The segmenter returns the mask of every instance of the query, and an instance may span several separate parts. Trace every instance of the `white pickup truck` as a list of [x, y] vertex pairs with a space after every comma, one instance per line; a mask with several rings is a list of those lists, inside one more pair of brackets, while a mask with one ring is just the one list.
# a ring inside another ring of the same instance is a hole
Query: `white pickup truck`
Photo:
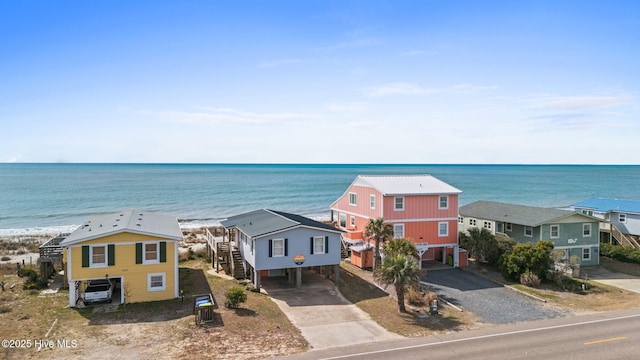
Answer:
[[83, 302], [86, 304], [94, 302], [106, 301], [110, 303], [112, 302], [112, 297], [114, 286], [110, 280], [106, 279], [100, 279], [96, 280], [90, 280], [87, 287], [82, 295]]

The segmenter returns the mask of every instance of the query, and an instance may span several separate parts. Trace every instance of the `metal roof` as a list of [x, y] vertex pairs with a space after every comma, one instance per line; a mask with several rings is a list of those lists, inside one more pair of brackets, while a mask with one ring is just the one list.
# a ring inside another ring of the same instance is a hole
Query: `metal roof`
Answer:
[[137, 209], [130, 209], [116, 213], [97, 215], [90, 218], [81, 225], [61, 242], [60, 246], [66, 246], [77, 243], [125, 232], [151, 236], [178, 241], [182, 240], [183, 236], [176, 218], [171, 216], [158, 213], [142, 211]]
[[404, 195], [457, 194], [462, 193], [462, 191], [433, 176], [426, 174], [418, 175], [359, 175], [352, 185], [366, 186], [375, 188], [385, 195]]
[[503, 203], [487, 201], [477, 201], [459, 208], [459, 214], [464, 217], [469, 217], [502, 222], [534, 227], [555, 221], [561, 218], [573, 215], [578, 215], [594, 219], [571, 210], [563, 210], [551, 208], [543, 208]]
[[237, 228], [250, 237], [256, 237], [300, 226], [312, 227], [320, 229], [339, 233], [344, 232], [334, 227], [299, 215], [287, 213], [279, 211], [264, 209], [260, 209], [230, 217], [226, 220], [220, 222], [226, 228]]
[[571, 205], [574, 207], [590, 209], [594, 210], [594, 211], [606, 213], [607, 212], [619, 212], [640, 213], [640, 201], [634, 200], [628, 200], [608, 198], [593, 198]]

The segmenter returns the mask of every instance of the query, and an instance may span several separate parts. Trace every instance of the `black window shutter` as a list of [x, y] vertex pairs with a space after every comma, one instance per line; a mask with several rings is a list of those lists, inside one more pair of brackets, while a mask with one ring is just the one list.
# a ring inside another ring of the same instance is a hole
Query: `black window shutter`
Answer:
[[82, 246], [82, 267], [89, 267], [89, 246], [85, 245], [86, 246]]
[[142, 264], [143, 260], [142, 247], [143, 244], [141, 243], [136, 243], [136, 264]]
[[311, 237], [310, 240], [310, 254], [314, 254], [314, 237]]
[[115, 264], [115, 246], [114, 244], [110, 244], [107, 246], [108, 250], [108, 266], [114, 266]]
[[271, 239], [269, 239], [269, 257], [273, 257], [273, 240]]
[[288, 256], [288, 240], [286, 237], [284, 240], [284, 256]]
[[325, 253], [329, 253], [329, 237], [327, 236], [325, 236]]
[[160, 242], [160, 262], [164, 263], [164, 262], [168, 261], [166, 259], [166, 247], [167, 243], [164, 241], [162, 242]]

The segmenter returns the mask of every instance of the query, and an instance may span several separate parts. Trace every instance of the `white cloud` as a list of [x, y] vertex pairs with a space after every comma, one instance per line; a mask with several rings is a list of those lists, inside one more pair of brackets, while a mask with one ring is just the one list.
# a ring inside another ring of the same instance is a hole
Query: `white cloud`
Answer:
[[169, 119], [174, 122], [203, 125], [227, 123], [234, 124], [263, 125], [272, 124], [282, 124], [305, 120], [322, 118], [322, 116], [315, 114], [291, 113], [256, 113], [243, 111], [227, 108], [201, 108], [200, 111], [181, 111], [175, 110], [143, 111], [142, 113], [154, 115]]
[[362, 112], [366, 112], [369, 110], [369, 106], [367, 104], [359, 103], [334, 103], [327, 105], [327, 110], [334, 112], [354, 112], [358, 113]]
[[354, 48], [361, 48], [373, 46], [380, 44], [378, 40], [370, 39], [360, 39], [352, 41], [345, 42], [341, 42], [331, 45], [323, 47], [319, 47], [314, 50], [322, 52], [333, 52], [338, 50]]
[[259, 68], [271, 68], [280, 66], [285, 65], [300, 63], [304, 60], [298, 59], [281, 59], [279, 60], [269, 60], [263, 61], [256, 66]]
[[362, 91], [368, 96], [407, 95], [440, 94], [468, 94], [494, 90], [498, 88], [496, 85], [488, 86], [465, 83], [438, 88], [428, 88], [418, 84], [403, 82], [398, 82], [372, 87], [366, 88]]
[[629, 103], [632, 101], [632, 97], [627, 95], [620, 95], [616, 96], [578, 96], [556, 97], [550, 97], [534, 99], [534, 108], [542, 110], [573, 111], [577, 110], [605, 108]]

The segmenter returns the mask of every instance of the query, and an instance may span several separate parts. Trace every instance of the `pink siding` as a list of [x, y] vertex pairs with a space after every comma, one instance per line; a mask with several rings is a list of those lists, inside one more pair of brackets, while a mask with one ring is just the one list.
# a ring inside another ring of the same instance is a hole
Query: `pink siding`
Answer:
[[[375, 189], [367, 187], [357, 186], [354, 185], [349, 188], [347, 192], [335, 203], [334, 208], [350, 213], [359, 215], [368, 218], [376, 218], [382, 216], [381, 207], [381, 203], [382, 195]], [[349, 204], [349, 193], [355, 193], [357, 197], [357, 203], [355, 206]], [[376, 209], [370, 209], [370, 195], [376, 195]]]
[[449, 203], [447, 209], [439, 209], [439, 195], [422, 195], [404, 196], [404, 210], [400, 211], [394, 209], [395, 205], [395, 196], [385, 196], [384, 203], [384, 216], [385, 220], [404, 219], [430, 219], [457, 218], [458, 214], [458, 194], [448, 195]]
[[[457, 244], [457, 220], [450, 220], [446, 221], [449, 225], [448, 236], [439, 236], [439, 222], [443, 221], [434, 221], [410, 222], [404, 223], [404, 237], [413, 240], [414, 242], [426, 242], [431, 245], [446, 244]], [[420, 239], [422, 236], [422, 241]]]

